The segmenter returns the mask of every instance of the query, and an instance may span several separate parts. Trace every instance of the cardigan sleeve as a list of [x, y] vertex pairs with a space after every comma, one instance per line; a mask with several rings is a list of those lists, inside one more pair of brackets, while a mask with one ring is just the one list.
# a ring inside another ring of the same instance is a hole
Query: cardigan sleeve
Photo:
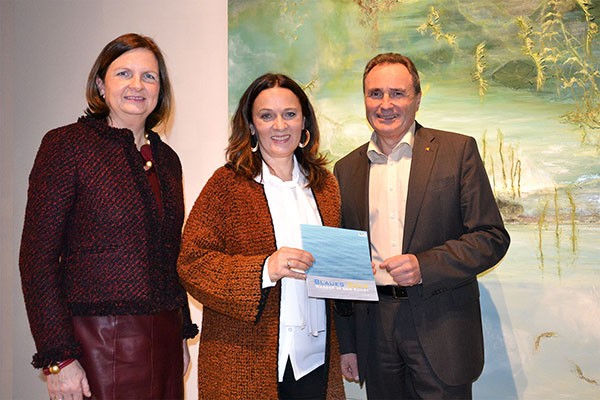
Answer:
[[35, 368], [45, 367], [53, 362], [79, 357], [81, 350], [74, 338], [70, 314], [61, 283], [61, 259], [66, 229], [68, 229], [68, 219], [76, 198], [76, 167], [70, 146], [65, 139], [66, 135], [60, 131], [51, 131], [43, 139], [35, 160], [29, 179], [28, 197], [21, 243], [19, 264], [24, 297], [31, 330], [37, 350], [32, 363]]
[[190, 294], [207, 308], [235, 319], [251, 323], [257, 322], [270, 289], [261, 289], [263, 264], [267, 257], [276, 250], [272, 224], [262, 189], [256, 182], [234, 177], [234, 173], [223, 166], [209, 179], [195, 203], [186, 222], [183, 233], [182, 246], [178, 262], [178, 272], [185, 288]]

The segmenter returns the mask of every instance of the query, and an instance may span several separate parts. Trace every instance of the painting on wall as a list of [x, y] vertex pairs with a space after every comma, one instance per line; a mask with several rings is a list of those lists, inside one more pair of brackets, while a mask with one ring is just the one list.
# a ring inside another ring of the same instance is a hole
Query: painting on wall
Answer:
[[[424, 93], [417, 119], [424, 126], [463, 133], [475, 137], [512, 240], [508, 254], [498, 266], [479, 277], [487, 354], [484, 372], [474, 386], [474, 398], [499, 399], [530, 398], [600, 398], [600, 363], [596, 360], [600, 341], [600, 104], [600, 47], [598, 43], [598, 10], [590, 0], [509, 0], [493, 2], [470, 0], [436, 1], [422, 0], [229, 0], [229, 110], [232, 114], [244, 89], [257, 77], [266, 72], [282, 72], [302, 83], [318, 113], [323, 148], [333, 162], [368, 140], [371, 132], [365, 118], [362, 91], [362, 73], [367, 60], [379, 53], [393, 51], [409, 56], [419, 69]], [[347, 384], [349, 397], [364, 398], [361, 391]]]

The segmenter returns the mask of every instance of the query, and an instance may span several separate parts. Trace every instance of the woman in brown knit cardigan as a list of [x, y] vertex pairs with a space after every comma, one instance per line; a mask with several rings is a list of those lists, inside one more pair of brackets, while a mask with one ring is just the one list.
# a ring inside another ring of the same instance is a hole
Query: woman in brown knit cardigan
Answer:
[[337, 341], [331, 317], [333, 310], [328, 300], [310, 299], [306, 296], [305, 273], [314, 260], [311, 254], [301, 249], [300, 224], [338, 226], [340, 219], [340, 199], [336, 179], [325, 168], [326, 160], [319, 152], [319, 132], [314, 111], [305, 93], [293, 80], [281, 74], [265, 74], [254, 81], [244, 93], [232, 121], [232, 129], [227, 150], [227, 164], [217, 170], [204, 187], [193, 208], [185, 226], [178, 270], [185, 287], [203, 306], [203, 323], [200, 342], [198, 375], [199, 399], [344, 399]]

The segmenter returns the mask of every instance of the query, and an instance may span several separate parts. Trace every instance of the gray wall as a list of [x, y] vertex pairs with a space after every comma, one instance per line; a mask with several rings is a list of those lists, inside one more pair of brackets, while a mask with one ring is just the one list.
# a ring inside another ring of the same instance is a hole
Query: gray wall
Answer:
[[[228, 127], [227, 102], [227, 1], [211, 0], [0, 0], [0, 287], [0, 399], [47, 399], [44, 382], [30, 364], [34, 348], [25, 313], [18, 270], [18, 254], [27, 190], [27, 178], [42, 136], [47, 130], [75, 121], [85, 108], [84, 87], [88, 72], [96, 56], [105, 44], [122, 33], [135, 32], [146, 34], [154, 38], [165, 53], [175, 92], [175, 115], [166, 133], [166, 139], [179, 154], [184, 167], [186, 204], [188, 212], [204, 183], [216, 168], [223, 163]], [[195, 398], [197, 340], [192, 345], [193, 368], [187, 379], [187, 398]], [[193, 311], [195, 321], [200, 322], [201, 310], [194, 304]]]

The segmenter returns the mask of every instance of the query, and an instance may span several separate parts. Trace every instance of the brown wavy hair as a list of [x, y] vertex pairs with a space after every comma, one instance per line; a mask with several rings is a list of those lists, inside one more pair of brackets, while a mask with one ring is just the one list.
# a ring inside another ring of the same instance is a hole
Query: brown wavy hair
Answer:
[[421, 93], [420, 78], [416, 67], [410, 58], [407, 57], [398, 53], [393, 53], [385, 53], [379, 54], [372, 58], [366, 65], [363, 75], [363, 94], [365, 89], [365, 81], [368, 74], [375, 66], [385, 64], [400, 64], [405, 66], [412, 77], [415, 94]]
[[86, 89], [86, 98], [88, 106], [84, 114], [97, 118], [105, 118], [109, 116], [110, 111], [106, 103], [102, 97], [96, 83], [96, 78], [100, 78], [104, 82], [107, 70], [112, 62], [126, 52], [135, 49], [141, 48], [149, 50], [153, 53], [156, 58], [159, 69], [159, 79], [160, 89], [157, 104], [154, 110], [150, 113], [145, 122], [145, 127], [148, 131], [153, 128], [161, 122], [166, 124], [172, 108], [172, 94], [171, 85], [165, 61], [161, 51], [155, 42], [149, 37], [134, 33], [127, 33], [116, 38], [106, 45], [100, 53], [92, 67], [87, 80]]
[[259, 149], [255, 152], [251, 151], [252, 143], [250, 127], [252, 120], [252, 110], [255, 99], [264, 90], [277, 87], [288, 89], [294, 93], [299, 100], [305, 122], [304, 126], [310, 133], [310, 139], [307, 145], [303, 148], [298, 147], [294, 152], [295, 156], [307, 175], [308, 186], [315, 189], [321, 189], [327, 177], [327, 168], [328, 160], [319, 151], [320, 134], [314, 110], [306, 94], [298, 84], [286, 75], [273, 73], [266, 73], [255, 80], [246, 90], [240, 100], [236, 111], [231, 119], [231, 130], [226, 151], [227, 165], [238, 174], [252, 180], [262, 172], [262, 157]]

